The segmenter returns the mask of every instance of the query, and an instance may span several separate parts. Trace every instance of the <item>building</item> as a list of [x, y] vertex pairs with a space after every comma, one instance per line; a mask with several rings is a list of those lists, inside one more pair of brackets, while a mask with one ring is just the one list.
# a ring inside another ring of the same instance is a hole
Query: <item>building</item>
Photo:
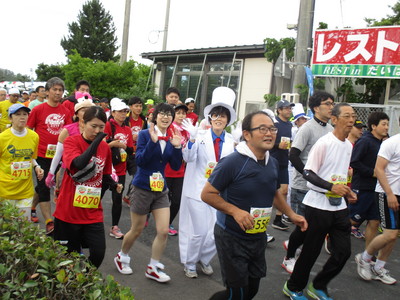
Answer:
[[212, 92], [217, 86], [228, 86], [236, 92], [237, 96], [235, 106], [239, 119], [243, 119], [247, 113], [268, 107], [264, 99], [265, 94], [273, 93], [273, 81], [274, 65], [264, 57], [264, 45], [248, 45], [246, 46], [237, 46], [195, 49], [142, 53], [142, 57], [153, 61], [153, 83], [156, 87], [156, 93], [164, 98], [166, 89], [171, 86], [177, 87], [180, 91], [182, 101], [189, 97], [196, 99], [196, 112], [203, 118], [202, 112], [205, 106], [210, 104]]

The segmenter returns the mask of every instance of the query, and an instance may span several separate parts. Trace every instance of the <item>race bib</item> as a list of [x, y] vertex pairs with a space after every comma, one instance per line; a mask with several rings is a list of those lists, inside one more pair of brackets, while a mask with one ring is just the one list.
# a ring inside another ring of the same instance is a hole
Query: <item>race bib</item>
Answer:
[[22, 161], [20, 162], [12, 162], [11, 165], [11, 176], [14, 180], [18, 180], [27, 179], [31, 176], [32, 168], [32, 163], [29, 161]]
[[246, 230], [246, 233], [253, 234], [265, 232], [269, 223], [272, 210], [272, 207], [266, 208], [256, 208], [252, 207], [250, 210], [250, 214], [254, 217], [254, 224], [252, 229], [250, 229]]
[[217, 164], [217, 162], [208, 162], [206, 167], [205, 174], [205, 178], [209, 178], [211, 175]]
[[101, 188], [90, 187], [82, 185], [77, 185], [75, 191], [75, 193], [73, 201], [73, 206], [83, 208], [98, 208], [99, 206], [101, 195]]
[[[348, 181], [347, 175], [339, 175], [335, 174], [331, 176], [331, 180], [329, 180], [329, 182], [335, 185], [336, 184], [344, 184], [346, 185]], [[342, 198], [342, 197], [338, 195], [333, 193], [330, 191], [329, 191], [324, 194], [329, 198]]]
[[151, 191], [158, 192], [162, 192], [164, 188], [164, 181], [163, 177], [161, 173], [157, 172], [158, 173], [153, 173], [150, 177], [150, 185]]
[[125, 162], [127, 158], [127, 154], [125, 150], [122, 148], [120, 148], [120, 150], [121, 162]]
[[46, 158], [53, 158], [55, 155], [56, 149], [56, 145], [50, 144], [48, 144], [45, 155]]

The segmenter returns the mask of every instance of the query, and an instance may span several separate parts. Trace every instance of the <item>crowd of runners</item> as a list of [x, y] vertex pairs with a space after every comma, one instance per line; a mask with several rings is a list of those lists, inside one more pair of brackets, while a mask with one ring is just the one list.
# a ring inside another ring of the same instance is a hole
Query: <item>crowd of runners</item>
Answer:
[[[77, 82], [74, 93], [63, 99], [65, 87], [61, 79], [54, 77], [34, 91], [21, 93], [18, 89], [0, 89], [0, 201], [6, 201], [16, 206], [24, 216], [35, 223], [40, 222], [36, 208], [39, 204], [47, 234], [72, 251], [80, 253], [87, 247], [89, 261], [98, 268], [102, 263], [106, 252], [106, 234], [122, 240], [121, 249], [114, 257], [115, 266], [121, 274], [128, 275], [142, 268], [137, 261], [133, 269], [129, 253], [151, 217], [155, 218], [156, 232], [145, 273], [147, 278], [163, 283], [172, 280], [161, 260], [169, 236], [177, 236], [182, 269], [188, 280], [198, 277], [198, 270], [207, 275], [213, 275], [212, 258], [218, 256], [225, 289], [214, 294], [210, 299], [251, 299], [257, 294], [261, 278], [266, 276], [265, 248], [275, 237], [265, 234], [272, 215], [271, 227], [287, 232], [289, 222], [297, 225], [286, 242], [281, 266], [290, 274], [288, 281], [282, 283], [283, 293], [291, 299], [330, 299], [328, 285], [341, 271], [351, 255], [351, 237], [365, 240], [365, 251], [355, 255], [358, 275], [365, 280], [378, 280], [386, 284], [397, 283], [385, 267], [398, 237], [400, 184], [400, 134], [388, 137], [389, 117], [383, 112], [371, 112], [366, 125], [359, 120], [353, 108], [347, 103], [336, 103], [333, 95], [322, 91], [315, 92], [307, 101], [313, 117], [305, 113], [303, 106], [283, 100], [277, 101], [275, 113], [269, 109], [250, 113], [239, 121], [235, 109], [236, 93], [228, 87], [217, 87], [212, 94], [211, 103], [204, 108], [202, 121], [195, 112], [196, 100], [190, 97], [181, 102], [179, 89], [170, 86], [165, 93], [165, 103], [156, 104], [150, 99], [97, 99], [90, 94], [90, 83], [84, 80]], [[101, 201], [107, 189], [112, 192], [111, 228], [105, 228]], [[323, 247], [331, 255], [316, 276], [310, 280], [310, 272]], [[119, 227], [123, 202], [130, 206], [130, 230], [124, 234]], [[179, 226], [174, 229], [173, 222], [179, 215]], [[51, 199], [56, 203], [52, 213]], [[365, 233], [359, 228], [365, 222]]]

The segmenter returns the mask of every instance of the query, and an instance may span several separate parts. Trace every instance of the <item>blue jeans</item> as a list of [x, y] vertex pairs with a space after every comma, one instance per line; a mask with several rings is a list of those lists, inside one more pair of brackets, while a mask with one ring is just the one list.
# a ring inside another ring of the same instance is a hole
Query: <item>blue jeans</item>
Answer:
[[291, 189], [291, 193], [290, 197], [291, 207], [294, 212], [302, 216], [306, 215], [305, 214], [305, 207], [303, 203], [302, 203], [305, 196], [308, 191], [307, 190], [303, 190], [292, 188]]

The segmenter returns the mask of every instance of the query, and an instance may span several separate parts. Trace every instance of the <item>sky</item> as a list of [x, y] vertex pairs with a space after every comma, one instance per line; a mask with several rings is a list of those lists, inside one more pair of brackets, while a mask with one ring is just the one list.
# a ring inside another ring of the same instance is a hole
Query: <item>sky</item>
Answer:
[[[278, 39], [288, 37], [296, 37], [296, 31], [287, 29], [287, 24], [297, 24], [300, 0], [171, 0], [168, 31], [167, 50], [171, 50], [261, 44], [266, 37]], [[8, 69], [16, 73], [20, 73], [35, 77], [34, 71], [39, 63], [51, 64], [66, 63], [65, 53], [59, 41], [68, 34], [68, 24], [77, 20], [77, 16], [86, 0], [15, 0], [13, 1], [2, 1], [1, 8], [2, 40], [0, 51], [0, 68]], [[156, 52], [162, 50], [163, 33], [167, 0], [132, 0], [128, 50], [128, 57], [145, 64], [151, 64], [149, 60], [141, 59], [140, 54], [146, 52]], [[364, 18], [381, 19], [394, 13], [388, 6], [393, 6], [399, 0], [316, 0], [314, 20], [314, 28], [318, 27], [319, 22], [327, 23], [329, 29], [349, 27], [362, 28], [367, 27]], [[125, 6], [125, 0], [102, 0], [103, 6], [112, 16], [117, 30], [118, 46], [121, 46]], [[120, 53], [121, 49], [116, 50]]]

